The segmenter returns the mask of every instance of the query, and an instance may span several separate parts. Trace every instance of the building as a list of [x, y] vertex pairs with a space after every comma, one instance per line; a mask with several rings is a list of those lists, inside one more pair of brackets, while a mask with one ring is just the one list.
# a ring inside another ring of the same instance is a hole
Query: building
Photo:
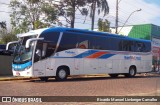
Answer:
[[[141, 24], [139, 25], [133, 25], [122, 27], [118, 27], [118, 32], [121, 36], [122, 35], [134, 38], [144, 39], [148, 40], [152, 40], [152, 46], [153, 60], [153, 64], [155, 68], [160, 68], [160, 26], [159, 26], [152, 24]], [[115, 33], [115, 28], [111, 28], [111, 33]]]

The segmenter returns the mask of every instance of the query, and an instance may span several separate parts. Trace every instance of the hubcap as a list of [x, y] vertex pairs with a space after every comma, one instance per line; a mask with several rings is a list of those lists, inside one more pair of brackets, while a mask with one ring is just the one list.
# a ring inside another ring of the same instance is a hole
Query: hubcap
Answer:
[[135, 71], [132, 67], [132, 69], [130, 69], [130, 75], [132, 75], [132, 77], [135, 73]]
[[61, 79], [65, 78], [66, 74], [65, 70], [61, 69], [59, 72], [59, 76]]

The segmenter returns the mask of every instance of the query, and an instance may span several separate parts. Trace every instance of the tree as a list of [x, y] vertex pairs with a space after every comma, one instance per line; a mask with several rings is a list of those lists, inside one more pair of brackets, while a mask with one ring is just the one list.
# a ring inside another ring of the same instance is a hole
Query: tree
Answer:
[[1, 39], [0, 43], [7, 44], [9, 42], [13, 41], [18, 40], [16, 36], [16, 35], [13, 30], [9, 32], [6, 30], [2, 30], [0, 33]]
[[1, 23], [0, 21], [0, 26], [1, 28], [6, 29], [7, 27], [6, 28], [6, 23], [7, 22], [3, 21]]
[[59, 16], [61, 16], [65, 18], [67, 23], [70, 24], [71, 29], [72, 28], [74, 28], [75, 18], [75, 14], [78, 9], [82, 15], [87, 15], [88, 13], [87, 9], [85, 8], [81, 8], [84, 7], [86, 5], [87, 1], [85, 0], [60, 0], [59, 7], [58, 5], [59, 11]]
[[91, 30], [95, 29], [94, 28], [94, 23], [95, 19], [96, 7], [98, 10], [98, 15], [103, 12], [104, 16], [106, 16], [109, 12], [109, 8], [107, 0], [87, 0], [89, 4], [90, 3], [91, 3], [90, 10], [90, 16], [92, 20]]
[[53, 5], [52, 1], [50, 0], [45, 0], [45, 3], [44, 0], [12, 0], [10, 3], [10, 7], [11, 7], [13, 12], [12, 12], [10, 16], [11, 18], [11, 23], [14, 29], [18, 33], [26, 32], [31, 29], [44, 28], [42, 27], [52, 26], [55, 22], [56, 24], [57, 18], [57, 11]]
[[110, 32], [110, 23], [106, 18], [104, 22], [103, 19], [99, 18], [98, 23], [98, 31], [109, 32]]

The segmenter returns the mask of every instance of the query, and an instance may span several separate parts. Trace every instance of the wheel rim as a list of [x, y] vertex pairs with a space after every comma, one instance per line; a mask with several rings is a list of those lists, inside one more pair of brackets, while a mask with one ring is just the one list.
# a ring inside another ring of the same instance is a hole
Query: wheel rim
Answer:
[[130, 70], [130, 75], [133, 76], [134, 76], [135, 72], [135, 71], [132, 67]]
[[59, 78], [64, 79], [66, 76], [66, 71], [62, 69], [59, 71]]

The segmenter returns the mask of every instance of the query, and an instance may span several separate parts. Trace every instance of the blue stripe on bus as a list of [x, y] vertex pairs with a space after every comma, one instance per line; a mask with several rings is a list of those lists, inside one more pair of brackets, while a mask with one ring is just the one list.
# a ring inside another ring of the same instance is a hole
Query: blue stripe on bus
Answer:
[[32, 61], [29, 61], [29, 62], [22, 64], [12, 64], [12, 68], [15, 70], [20, 70], [18, 71], [23, 70], [26, 68], [31, 66], [32, 65]]
[[101, 59], [106, 59], [111, 57], [117, 54], [106, 54], [99, 57]]

